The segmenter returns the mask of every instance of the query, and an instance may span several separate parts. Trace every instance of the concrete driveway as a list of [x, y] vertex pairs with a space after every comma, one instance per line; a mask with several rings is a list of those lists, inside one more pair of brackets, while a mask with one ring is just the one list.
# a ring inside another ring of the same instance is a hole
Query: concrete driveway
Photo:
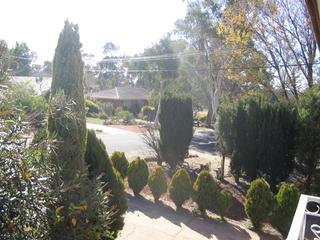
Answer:
[[[152, 151], [144, 143], [142, 138], [142, 134], [124, 130], [102, 125], [87, 123], [87, 128], [96, 130], [96, 135], [103, 141], [106, 146], [107, 152], [110, 154], [115, 151], [120, 151], [125, 152], [127, 157], [132, 159], [133, 157], [138, 156], [146, 157], [147, 156], [152, 156]], [[200, 153], [208, 153], [212, 154], [215, 150], [215, 136], [213, 130], [207, 129], [198, 128], [195, 132], [190, 145], [190, 150], [196, 151]]]
[[254, 239], [258, 240], [263, 239], [280, 239], [269, 235], [256, 233], [241, 226], [234, 222], [227, 222], [215, 221], [211, 219], [205, 219], [194, 215], [188, 211], [183, 209], [177, 212], [171, 207], [160, 202], [156, 204], [142, 197], [134, 197], [128, 194], [129, 207], [125, 216], [125, 224], [124, 228], [117, 239], [122, 240], [205, 240], [209, 239], [216, 240], [245, 240]]
[[142, 140], [141, 134], [128, 131], [107, 126], [87, 123], [87, 128], [96, 130], [96, 136], [102, 140], [106, 146], [107, 152], [111, 155], [115, 151], [120, 151], [124, 152], [129, 159], [135, 156], [148, 156], [151, 154], [151, 150], [146, 146]]

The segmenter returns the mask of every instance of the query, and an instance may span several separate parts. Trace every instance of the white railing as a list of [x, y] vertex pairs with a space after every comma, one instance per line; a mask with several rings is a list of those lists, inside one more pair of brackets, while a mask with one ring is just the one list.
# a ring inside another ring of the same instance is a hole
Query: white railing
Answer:
[[[315, 240], [320, 240], [320, 198], [312, 196], [306, 195], [301, 195], [290, 229], [287, 240], [302, 240], [306, 239]], [[307, 210], [307, 206], [312, 201], [317, 209], [313, 211]], [[308, 217], [319, 219], [314, 223], [308, 223]], [[306, 235], [311, 236], [311, 238], [306, 238]]]

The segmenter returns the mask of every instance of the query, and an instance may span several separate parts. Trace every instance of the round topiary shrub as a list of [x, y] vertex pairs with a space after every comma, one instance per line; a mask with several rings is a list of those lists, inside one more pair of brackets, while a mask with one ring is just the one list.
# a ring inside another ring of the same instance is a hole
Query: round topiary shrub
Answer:
[[215, 181], [212, 176], [208, 171], [205, 170], [200, 173], [195, 182], [193, 187], [194, 193], [193, 199], [198, 205], [200, 211], [202, 215], [204, 215], [206, 209], [213, 209], [217, 199], [217, 186]]
[[276, 203], [272, 216], [272, 221], [273, 225], [277, 228], [284, 237], [286, 237], [290, 228], [294, 214], [295, 214], [296, 208], [299, 200], [300, 194], [298, 188], [293, 184], [288, 184], [286, 183], [282, 185], [281, 186], [275, 198]]
[[111, 156], [111, 160], [113, 164], [113, 165], [121, 175], [123, 179], [124, 178], [127, 176], [127, 171], [129, 163], [124, 153], [124, 152], [115, 151]]
[[165, 174], [160, 166], [158, 166], [152, 171], [148, 179], [148, 185], [153, 195], [155, 201], [158, 201], [161, 195], [167, 191], [167, 180]]
[[255, 180], [251, 182], [250, 186], [247, 192], [245, 204], [245, 211], [252, 223], [255, 228], [259, 228], [260, 227], [262, 222], [267, 218], [271, 210], [273, 197], [269, 185], [264, 179], [260, 178]]
[[222, 219], [223, 219], [226, 212], [231, 208], [232, 204], [232, 196], [230, 192], [226, 190], [222, 190], [217, 196], [217, 200], [215, 208], [216, 208], [216, 210], [220, 215]]
[[188, 173], [185, 169], [180, 169], [176, 171], [176, 172], [173, 176], [169, 187], [169, 191], [170, 197], [173, 201], [178, 209], [179, 208], [180, 208], [186, 200], [187, 200], [191, 197], [192, 193], [192, 186], [190, 177]]
[[146, 162], [138, 157], [138, 158], [129, 164], [128, 169], [128, 173], [127, 171], [128, 176], [128, 180], [129, 186], [133, 191], [135, 196], [137, 196], [147, 183], [149, 175], [149, 174], [148, 168]]

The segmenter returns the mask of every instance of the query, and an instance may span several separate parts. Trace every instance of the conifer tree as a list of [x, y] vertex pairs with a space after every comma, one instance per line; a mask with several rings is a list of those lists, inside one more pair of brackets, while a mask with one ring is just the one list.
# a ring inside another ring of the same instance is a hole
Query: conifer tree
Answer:
[[108, 194], [103, 190], [101, 182], [97, 178], [91, 179], [88, 178], [88, 169], [85, 161], [86, 141], [86, 126], [83, 87], [83, 63], [81, 57], [80, 49], [81, 45], [79, 39], [78, 27], [66, 21], [64, 28], [60, 34], [54, 57], [53, 66], [53, 77], [51, 90], [48, 125], [49, 136], [55, 138], [54, 149], [50, 158], [55, 167], [55, 180], [52, 184], [56, 198], [48, 212], [50, 223], [50, 239], [57, 240], [77, 239], [81, 240], [102, 239], [113, 239], [109, 232], [110, 222], [110, 207], [108, 203]]
[[177, 164], [182, 163], [188, 152], [189, 147], [193, 134], [193, 122], [192, 99], [187, 96], [175, 96], [168, 93], [163, 97], [161, 99], [161, 109], [159, 118], [160, 124], [160, 151], [162, 159], [168, 164], [169, 164], [172, 169], [176, 168]]
[[49, 115], [48, 126], [49, 133], [56, 136], [55, 137], [58, 141], [57, 147], [58, 151], [55, 151], [54, 158], [59, 161], [63, 161], [64, 166], [63, 171], [64, 178], [72, 178], [76, 172], [85, 170], [85, 163], [84, 159], [86, 135], [86, 127], [83, 86], [83, 64], [80, 50], [81, 44], [79, 39], [78, 26], [70, 23], [66, 20], [64, 28], [60, 34], [53, 61], [53, 71], [51, 91], [51, 99], [55, 97], [57, 93], [62, 92], [72, 104], [74, 119], [59, 118], [56, 116]]

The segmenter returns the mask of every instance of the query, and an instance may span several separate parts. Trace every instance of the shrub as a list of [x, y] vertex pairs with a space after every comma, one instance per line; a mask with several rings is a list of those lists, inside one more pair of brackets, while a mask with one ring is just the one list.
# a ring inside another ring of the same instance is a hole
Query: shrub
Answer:
[[251, 96], [237, 102], [233, 107], [228, 104], [221, 104], [218, 113], [218, 130], [220, 146], [224, 154], [229, 155], [231, 159], [230, 165], [232, 174], [238, 179], [242, 173], [244, 177], [250, 181], [261, 176], [265, 177], [271, 185], [271, 189], [275, 190], [278, 183], [286, 179], [293, 169], [294, 165], [297, 118], [295, 107], [288, 104], [269, 101], [261, 97]]
[[251, 182], [250, 186], [247, 192], [245, 204], [245, 211], [252, 223], [255, 228], [259, 228], [260, 227], [262, 222], [265, 221], [269, 214], [272, 206], [272, 202], [273, 198], [269, 185], [264, 179], [260, 178], [255, 180]]
[[155, 108], [151, 106], [145, 106], [141, 108], [141, 114], [145, 120], [146, 119], [148, 121], [153, 121], [155, 117]]
[[132, 118], [134, 118], [132, 113], [128, 111], [118, 111], [116, 114], [117, 117], [123, 120], [123, 123], [128, 124], [134, 119]]
[[127, 175], [127, 169], [129, 164], [127, 159], [124, 153], [124, 152], [115, 151], [111, 156], [111, 160], [113, 164], [113, 165], [117, 171], [121, 174], [122, 178], [125, 178]]
[[179, 164], [183, 162], [185, 157], [188, 152], [189, 145], [192, 138], [193, 132], [193, 120], [192, 101], [190, 97], [182, 96], [174, 96], [167, 93], [161, 100], [161, 106], [159, 118], [160, 126], [160, 151], [162, 159], [173, 169]]
[[232, 196], [230, 192], [226, 190], [222, 190], [219, 194], [218, 193], [217, 200], [215, 208], [220, 215], [222, 219], [223, 219], [225, 212], [226, 212], [231, 208], [232, 204]]
[[0, 161], [0, 187], [1, 191], [0, 204], [0, 238], [5, 240], [14, 239], [49, 239], [48, 235], [50, 231], [48, 223], [48, 216], [43, 209], [47, 209], [52, 205], [48, 204], [55, 201], [56, 191], [49, 191], [52, 185], [54, 168], [47, 157], [48, 143], [46, 137], [46, 131], [42, 132], [39, 137], [30, 144], [23, 144], [26, 135], [29, 135], [32, 130], [31, 126], [25, 123], [23, 111], [14, 107], [14, 103], [10, 102], [6, 92], [0, 93], [0, 105], [1, 119], [0, 130], [1, 134]]
[[100, 103], [99, 106], [102, 112], [107, 114], [109, 116], [113, 116], [115, 114], [115, 110], [113, 105], [111, 104], [113, 103], [108, 102], [106, 103]]
[[169, 187], [169, 191], [170, 197], [173, 201], [178, 209], [179, 208], [180, 208], [186, 200], [187, 200], [191, 197], [192, 193], [192, 186], [189, 174], [188, 173], [185, 169], [180, 169], [176, 171], [176, 172], [173, 176]]
[[193, 187], [194, 191], [194, 195], [193, 198], [194, 200], [198, 205], [201, 214], [205, 214], [205, 210], [208, 209], [208, 210], [213, 209], [217, 199], [217, 186], [215, 181], [212, 176], [208, 171], [205, 170], [200, 173], [195, 182]]
[[132, 104], [129, 108], [128, 106], [128, 111], [134, 115], [134, 116], [138, 116], [137, 115], [141, 110], [141, 108], [139, 104], [137, 103]]
[[105, 146], [101, 140], [97, 138], [95, 133], [93, 130], [89, 130], [87, 136], [87, 145], [85, 158], [88, 165], [89, 173], [91, 179], [98, 177], [102, 174], [101, 179], [106, 184], [104, 188], [104, 192], [110, 191], [110, 209], [114, 209], [115, 211], [111, 218], [111, 231], [113, 231], [116, 237], [118, 231], [123, 228], [124, 222], [123, 215], [127, 209], [127, 202], [124, 190], [124, 186], [123, 181], [119, 172], [114, 168], [112, 163], [108, 156]]
[[274, 210], [272, 216], [272, 221], [273, 225], [277, 228], [284, 237], [287, 235], [291, 225], [292, 221], [299, 199], [300, 194], [298, 188], [293, 184], [288, 184], [286, 183], [282, 185], [281, 186], [275, 198], [276, 202]]
[[148, 181], [149, 173], [148, 168], [146, 162], [138, 157], [138, 158], [129, 164], [128, 169], [128, 180], [129, 186], [133, 191], [135, 196], [137, 196], [147, 183]]
[[85, 99], [85, 105], [88, 110], [87, 112], [90, 113], [99, 113], [99, 109], [98, 105], [94, 102], [88, 99]]
[[148, 179], [148, 185], [153, 195], [155, 201], [158, 201], [161, 195], [167, 191], [167, 180], [165, 174], [160, 166], [158, 166], [152, 171]]
[[304, 175], [305, 179], [304, 185], [304, 189], [307, 194], [311, 193], [316, 195], [320, 194], [320, 187], [319, 174], [318, 167], [320, 163], [320, 107], [320, 84], [316, 84], [312, 89], [308, 89], [303, 96], [301, 96], [298, 109], [299, 113], [299, 122], [300, 124], [297, 151], [298, 149], [297, 159], [298, 165], [297, 169]]
[[199, 120], [202, 125], [206, 123], [207, 115], [206, 113], [200, 112], [196, 114], [196, 116], [198, 120]]
[[157, 108], [159, 103], [160, 95], [161, 94], [157, 91], [153, 89], [153, 91], [152, 89], [149, 93], [148, 99], [150, 106], [153, 106], [151, 107]]
[[105, 120], [109, 119], [108, 118], [108, 114], [103, 112], [101, 113], [99, 113], [99, 118]]

